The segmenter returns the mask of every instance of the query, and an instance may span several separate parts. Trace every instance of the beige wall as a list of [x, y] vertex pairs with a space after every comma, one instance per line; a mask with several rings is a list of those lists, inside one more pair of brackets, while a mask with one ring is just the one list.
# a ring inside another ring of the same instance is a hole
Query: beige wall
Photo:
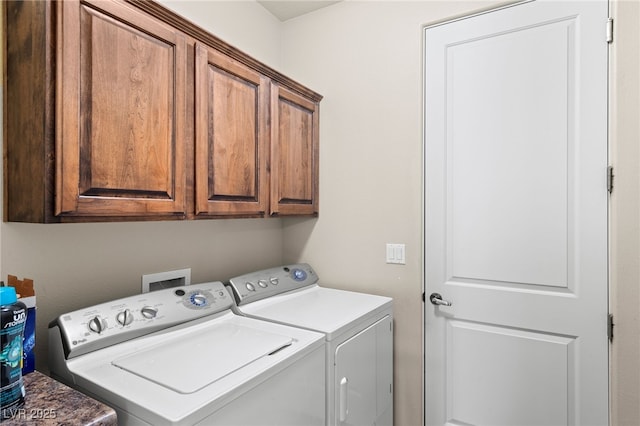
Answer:
[[[490, 2], [423, 1], [401, 2], [346, 1], [286, 22], [283, 34], [283, 68], [290, 76], [312, 87], [324, 95], [320, 112], [320, 218], [316, 221], [288, 219], [284, 221], [284, 258], [288, 261], [308, 261], [316, 268], [324, 285], [385, 295], [395, 298], [395, 419], [397, 425], [422, 425], [422, 246], [421, 234], [422, 184], [422, 26], [428, 23], [486, 7]], [[406, 243], [406, 265], [385, 264], [385, 243]]]
[[[422, 345], [420, 324], [421, 264], [420, 258], [421, 144], [420, 25], [484, 7], [489, 3], [448, 1], [408, 2], [369, 2], [348, 1], [284, 23], [283, 66], [291, 76], [309, 84], [325, 96], [321, 109], [321, 215], [318, 221], [284, 220], [284, 260], [308, 260], [318, 269], [324, 282], [339, 287], [389, 295], [395, 298], [396, 316], [396, 418], [398, 426], [420, 424], [421, 385], [420, 368]], [[611, 308], [617, 323], [611, 357], [612, 372], [611, 403], [612, 425], [639, 425], [640, 418], [640, 168], [640, 1], [623, 0], [612, 2], [612, 15], [615, 19], [615, 39], [611, 52], [611, 162], [616, 168], [616, 188], [612, 197], [611, 214]], [[384, 264], [384, 245], [387, 241], [407, 243], [407, 266]]]
[[611, 15], [614, 19], [614, 40], [610, 50], [610, 162], [614, 167], [615, 174], [610, 213], [610, 259], [610, 310], [614, 317], [614, 339], [611, 349], [611, 409], [612, 425], [624, 425], [635, 426], [640, 424], [640, 258], [640, 33], [640, 1], [623, 0], [611, 2]]
[[173, 10], [185, 18], [207, 30], [221, 39], [257, 59], [274, 68], [279, 70], [281, 49], [280, 40], [282, 23], [262, 6], [252, 0], [156, 0], [161, 4]]

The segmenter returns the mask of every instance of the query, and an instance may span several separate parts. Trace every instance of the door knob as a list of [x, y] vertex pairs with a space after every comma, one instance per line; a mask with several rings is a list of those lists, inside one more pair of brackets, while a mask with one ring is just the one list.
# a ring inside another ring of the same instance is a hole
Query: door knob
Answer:
[[437, 293], [432, 293], [429, 298], [430, 302], [435, 305], [440, 306], [452, 306], [452, 303], [446, 300], [443, 300], [441, 295]]

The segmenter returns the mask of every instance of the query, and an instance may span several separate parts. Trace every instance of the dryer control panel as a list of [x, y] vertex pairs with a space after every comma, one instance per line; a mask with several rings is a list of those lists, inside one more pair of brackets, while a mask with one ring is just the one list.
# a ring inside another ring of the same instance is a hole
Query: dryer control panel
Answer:
[[314, 270], [307, 263], [302, 263], [272, 268], [254, 272], [236, 277], [231, 279], [228, 284], [232, 289], [237, 303], [239, 306], [276, 295], [299, 289], [316, 284], [318, 281], [318, 277]]
[[233, 300], [227, 288], [219, 281], [200, 284], [170, 288], [128, 297], [63, 314], [50, 324], [49, 328], [58, 327], [67, 359], [179, 324], [230, 310]]

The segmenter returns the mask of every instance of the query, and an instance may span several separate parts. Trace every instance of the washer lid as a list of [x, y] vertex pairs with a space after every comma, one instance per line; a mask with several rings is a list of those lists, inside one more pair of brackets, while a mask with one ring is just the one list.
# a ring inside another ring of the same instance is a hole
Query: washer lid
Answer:
[[273, 353], [293, 343], [293, 338], [254, 329], [231, 323], [224, 323], [196, 334], [188, 334], [111, 361], [113, 365], [140, 377], [182, 394], [193, 393], [240, 369], [258, 359]]

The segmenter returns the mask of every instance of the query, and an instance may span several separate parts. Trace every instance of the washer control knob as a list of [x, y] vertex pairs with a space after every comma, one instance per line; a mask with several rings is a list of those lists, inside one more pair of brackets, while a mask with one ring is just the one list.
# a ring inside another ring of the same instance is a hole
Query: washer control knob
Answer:
[[106, 328], [106, 324], [104, 320], [98, 316], [95, 316], [89, 321], [88, 326], [90, 331], [96, 333], [100, 334]]
[[245, 285], [246, 289], [252, 292], [256, 290], [256, 289], [253, 283], [249, 282], [246, 282]]
[[145, 306], [141, 309], [141, 313], [144, 318], [149, 319], [155, 318], [158, 312], [158, 309], [154, 307], [149, 306]]
[[263, 280], [260, 280], [259, 279], [258, 284], [261, 288], [265, 288], [269, 285], [268, 284], [267, 282]]
[[279, 282], [278, 278], [274, 277], [270, 278], [269, 280], [272, 285], [278, 285], [279, 283]]
[[204, 295], [200, 293], [196, 293], [191, 296], [191, 301], [194, 305], [198, 307], [205, 306], [207, 303], [207, 297]]
[[129, 309], [125, 309], [125, 310], [118, 313], [116, 317], [117, 322], [122, 326], [126, 326], [132, 323], [133, 319], [133, 315]]

